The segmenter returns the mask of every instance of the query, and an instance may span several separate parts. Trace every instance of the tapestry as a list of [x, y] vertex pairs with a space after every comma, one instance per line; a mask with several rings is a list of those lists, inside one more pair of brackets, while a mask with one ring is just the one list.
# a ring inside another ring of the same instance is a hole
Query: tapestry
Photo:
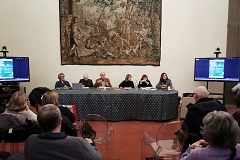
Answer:
[[156, 65], [160, 65], [161, 49], [161, 12], [162, 0], [59, 0], [60, 8], [59, 6], [60, 17], [61, 51], [61, 61], [62, 65]]

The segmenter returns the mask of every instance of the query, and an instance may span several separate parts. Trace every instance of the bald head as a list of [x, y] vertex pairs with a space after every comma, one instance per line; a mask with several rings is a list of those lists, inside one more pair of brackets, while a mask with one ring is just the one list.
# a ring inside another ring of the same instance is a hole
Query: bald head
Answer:
[[84, 74], [83, 77], [84, 80], [88, 80], [88, 74]]
[[195, 101], [197, 101], [202, 98], [207, 98], [209, 95], [209, 93], [207, 89], [203, 86], [200, 86], [196, 88], [195, 87], [194, 94]]
[[104, 75], [105, 77], [105, 72], [101, 72], [100, 75], [100, 76]]
[[106, 73], [102, 72], [100, 74], [101, 79], [105, 79], [105, 74]]

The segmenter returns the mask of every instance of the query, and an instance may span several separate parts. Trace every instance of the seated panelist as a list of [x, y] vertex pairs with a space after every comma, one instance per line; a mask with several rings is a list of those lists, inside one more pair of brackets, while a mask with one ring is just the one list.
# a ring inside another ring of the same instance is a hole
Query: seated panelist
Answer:
[[91, 79], [88, 78], [88, 74], [84, 74], [83, 79], [80, 79], [79, 83], [82, 83], [83, 87], [93, 87], [93, 83]]
[[145, 75], [142, 75], [142, 77], [140, 81], [139, 80], [138, 88], [145, 87], [152, 87], [152, 85], [147, 76], [148, 75], [143, 74]]
[[129, 87], [134, 88], [134, 84], [133, 81], [131, 81], [132, 76], [129, 74], [127, 74], [124, 81], [121, 82], [121, 84], [119, 84], [119, 88]]
[[62, 73], [58, 74], [58, 76], [59, 82], [58, 80], [55, 84], [55, 89], [58, 88], [62, 88], [67, 89], [71, 88], [71, 86], [69, 82], [65, 80], [65, 76], [64, 73]]
[[105, 73], [103, 72], [100, 73], [100, 78], [96, 79], [96, 81], [94, 85], [95, 88], [100, 87], [112, 87], [112, 86], [109, 79], [105, 77]]
[[156, 86], [157, 89], [162, 89], [165, 90], [163, 89], [168, 89], [168, 87], [172, 88], [172, 84], [171, 80], [170, 80], [165, 72], [163, 72], [160, 77], [160, 79], [157, 85]]

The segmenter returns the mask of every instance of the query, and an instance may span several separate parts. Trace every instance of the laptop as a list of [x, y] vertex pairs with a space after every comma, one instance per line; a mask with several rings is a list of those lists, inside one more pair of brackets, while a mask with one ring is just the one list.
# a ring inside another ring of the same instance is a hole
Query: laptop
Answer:
[[82, 84], [83, 83], [72, 83], [72, 89], [75, 90], [79, 90], [83, 89]]

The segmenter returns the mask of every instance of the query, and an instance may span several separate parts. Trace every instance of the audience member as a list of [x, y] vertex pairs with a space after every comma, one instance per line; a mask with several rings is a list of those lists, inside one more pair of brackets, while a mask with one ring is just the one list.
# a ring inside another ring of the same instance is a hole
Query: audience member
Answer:
[[47, 92], [43, 94], [42, 99], [42, 105], [50, 104], [54, 104], [54, 105], [58, 106], [58, 107], [60, 110], [63, 116], [67, 117], [73, 124], [75, 121], [75, 117], [73, 113], [66, 107], [64, 107], [60, 105], [59, 104], [59, 97], [58, 93], [57, 93], [54, 91], [47, 91]]
[[238, 108], [239, 109], [235, 112], [233, 114], [234, 119], [238, 122], [239, 128], [240, 126], [240, 108], [239, 110], [240, 106], [240, 94], [237, 94], [234, 98], [234, 100]]
[[62, 73], [58, 74], [58, 76], [59, 82], [58, 80], [55, 84], [55, 89], [60, 88], [67, 89], [71, 88], [71, 86], [69, 82], [65, 80], [65, 75]]
[[6, 104], [6, 108], [4, 112], [5, 113], [9, 113], [23, 116], [27, 118], [29, 120], [35, 123], [37, 123], [37, 115], [30, 110], [28, 106], [28, 99], [26, 94], [20, 91], [18, 91], [14, 93], [10, 99], [7, 105]]
[[83, 87], [93, 87], [93, 83], [91, 79], [88, 78], [88, 74], [84, 74], [83, 79], [80, 79], [79, 83], [82, 83]]
[[148, 75], [143, 74], [145, 75], [142, 75], [142, 77], [140, 81], [139, 80], [138, 88], [145, 87], [152, 87], [152, 85], [147, 76]]
[[96, 79], [96, 81], [94, 85], [95, 88], [102, 86], [105, 87], [112, 87], [112, 86], [109, 79], [105, 77], [105, 73], [103, 72], [100, 73], [100, 78]]
[[167, 74], [163, 72], [160, 77], [160, 79], [157, 85], [156, 86], [157, 89], [164, 89], [162, 90], [167, 89], [168, 89], [168, 87], [169, 85], [171, 89], [172, 87], [172, 83], [170, 79], [168, 78]]
[[48, 104], [52, 104], [56, 105], [60, 109], [62, 116], [62, 120], [61, 131], [65, 132], [65, 134], [72, 136], [77, 136], [77, 133], [75, 129], [74, 128], [73, 124], [75, 121], [75, 117], [73, 113], [66, 107], [59, 105], [58, 98], [59, 100], [59, 96], [56, 92], [52, 91], [49, 91], [45, 93], [42, 98], [42, 104], [44, 105]]
[[36, 134], [31, 136], [27, 139], [25, 143], [24, 154], [26, 160], [31, 160], [54, 159], [63, 159], [80, 160], [78, 159], [85, 160], [102, 160], [101, 154], [96, 147], [92, 140], [87, 138], [66, 136], [64, 132], [60, 132], [62, 122], [61, 113], [58, 107], [52, 104], [49, 104], [44, 106], [39, 109], [37, 117], [38, 123], [42, 131], [39, 135]]
[[234, 119], [228, 112], [219, 111], [215, 111], [209, 113], [204, 117], [202, 131], [201, 131], [204, 140], [200, 140], [194, 143], [190, 146], [188, 148], [186, 152], [181, 156], [181, 160], [231, 160], [236, 159], [236, 160], [240, 159], [240, 144], [238, 143], [240, 139], [240, 130], [237, 123]]
[[131, 81], [132, 76], [129, 74], [127, 74], [124, 81], [121, 82], [121, 84], [119, 84], [119, 88], [129, 87], [134, 88], [134, 84], [133, 81]]
[[42, 96], [45, 92], [50, 91], [50, 89], [46, 87], [37, 87], [33, 89], [30, 93], [28, 97], [29, 97], [30, 105], [36, 109], [36, 112], [33, 112], [37, 114], [37, 112], [38, 108], [42, 106]]
[[196, 102], [195, 104], [191, 104], [191, 103], [186, 106], [188, 109], [186, 116], [185, 120], [184, 118], [184, 123], [187, 125], [188, 129], [188, 138], [184, 146], [184, 149], [187, 149], [189, 144], [191, 144], [201, 139], [202, 139], [202, 135], [200, 133], [200, 126], [202, 126], [203, 125], [202, 120], [204, 116], [211, 112], [215, 110], [220, 111], [226, 111], [226, 109], [224, 105], [220, 102], [212, 98], [208, 98], [209, 94], [208, 90], [203, 86], [198, 86], [194, 91], [194, 97]]

